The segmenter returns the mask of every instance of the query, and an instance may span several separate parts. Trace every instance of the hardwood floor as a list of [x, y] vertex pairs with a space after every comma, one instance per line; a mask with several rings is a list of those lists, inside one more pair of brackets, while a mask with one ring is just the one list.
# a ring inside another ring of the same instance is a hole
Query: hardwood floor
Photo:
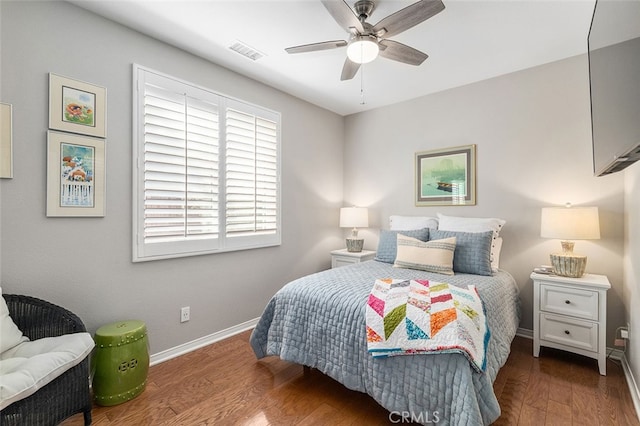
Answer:
[[[147, 389], [140, 396], [126, 403], [111, 407], [94, 407], [93, 425], [301, 425], [390, 425], [389, 413], [365, 394], [349, 390], [316, 370], [304, 373], [302, 367], [271, 357], [257, 361], [248, 343], [249, 331], [150, 368]], [[503, 412], [495, 425], [639, 425], [621, 367], [611, 360], [607, 362], [607, 377], [598, 375], [597, 361], [564, 352], [543, 348], [540, 358], [532, 358], [532, 340], [516, 337], [512, 345], [511, 355], [495, 381], [494, 388]], [[81, 414], [64, 421], [63, 426], [83, 425]]]

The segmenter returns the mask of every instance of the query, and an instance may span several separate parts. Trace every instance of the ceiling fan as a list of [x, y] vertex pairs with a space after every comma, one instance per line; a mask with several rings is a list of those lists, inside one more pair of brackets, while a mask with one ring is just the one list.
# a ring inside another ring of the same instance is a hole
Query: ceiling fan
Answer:
[[342, 70], [341, 80], [349, 80], [353, 78], [359, 69], [361, 64], [371, 62], [379, 55], [385, 58], [416, 66], [420, 65], [427, 59], [428, 55], [418, 50], [387, 38], [407, 30], [441, 12], [445, 7], [441, 0], [420, 0], [386, 17], [373, 26], [366, 22], [375, 8], [375, 2], [371, 0], [357, 0], [353, 9], [343, 0], [321, 0], [324, 6], [338, 24], [351, 34], [349, 41], [341, 40], [328, 41], [291, 47], [284, 49], [291, 54], [302, 53], [332, 49], [347, 46], [347, 57]]

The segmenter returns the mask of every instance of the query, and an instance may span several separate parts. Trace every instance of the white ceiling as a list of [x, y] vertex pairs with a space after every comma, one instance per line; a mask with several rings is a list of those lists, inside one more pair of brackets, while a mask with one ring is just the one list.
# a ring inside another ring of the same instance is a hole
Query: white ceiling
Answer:
[[[346, 115], [394, 103], [584, 53], [595, 0], [512, 0], [486, 1], [444, 0], [445, 10], [432, 18], [392, 38], [425, 52], [430, 56], [420, 67], [415, 67], [381, 58], [363, 67], [352, 81], [340, 81], [340, 75], [347, 48], [319, 52], [290, 55], [283, 50], [290, 46], [339, 39], [348, 39], [348, 35], [332, 18], [319, 0], [181, 0], [69, 0], [77, 5], [195, 54], [225, 67], [342, 115]], [[379, 0], [369, 22], [374, 24], [386, 16], [412, 3], [415, 0]], [[227, 48], [236, 41], [240, 41], [263, 53], [264, 57], [254, 62]], [[364, 87], [364, 105], [361, 104], [361, 86]], [[355, 0], [346, 0], [351, 7]]]

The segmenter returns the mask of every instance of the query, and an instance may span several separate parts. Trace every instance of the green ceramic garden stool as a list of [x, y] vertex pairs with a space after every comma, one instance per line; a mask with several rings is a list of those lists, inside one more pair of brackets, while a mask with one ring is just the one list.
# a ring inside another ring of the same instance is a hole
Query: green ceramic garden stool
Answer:
[[102, 326], [96, 331], [95, 336], [96, 347], [92, 358], [93, 382], [93, 390], [95, 402], [99, 405], [106, 406], [116, 405], [132, 399], [139, 395], [145, 388], [149, 366], [148, 338], [145, 322], [137, 320], [127, 320]]

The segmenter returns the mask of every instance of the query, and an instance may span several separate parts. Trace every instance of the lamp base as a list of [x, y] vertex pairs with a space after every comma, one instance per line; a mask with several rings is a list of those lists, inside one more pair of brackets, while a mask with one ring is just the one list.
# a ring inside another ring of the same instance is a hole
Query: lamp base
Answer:
[[560, 276], [579, 278], [583, 276], [585, 271], [587, 261], [587, 257], [582, 255], [576, 255], [572, 253], [555, 253], [550, 255], [550, 260], [553, 267], [553, 273]]
[[364, 240], [365, 239], [361, 239], [347, 238], [346, 241], [347, 251], [350, 252], [361, 252], [363, 248]]

